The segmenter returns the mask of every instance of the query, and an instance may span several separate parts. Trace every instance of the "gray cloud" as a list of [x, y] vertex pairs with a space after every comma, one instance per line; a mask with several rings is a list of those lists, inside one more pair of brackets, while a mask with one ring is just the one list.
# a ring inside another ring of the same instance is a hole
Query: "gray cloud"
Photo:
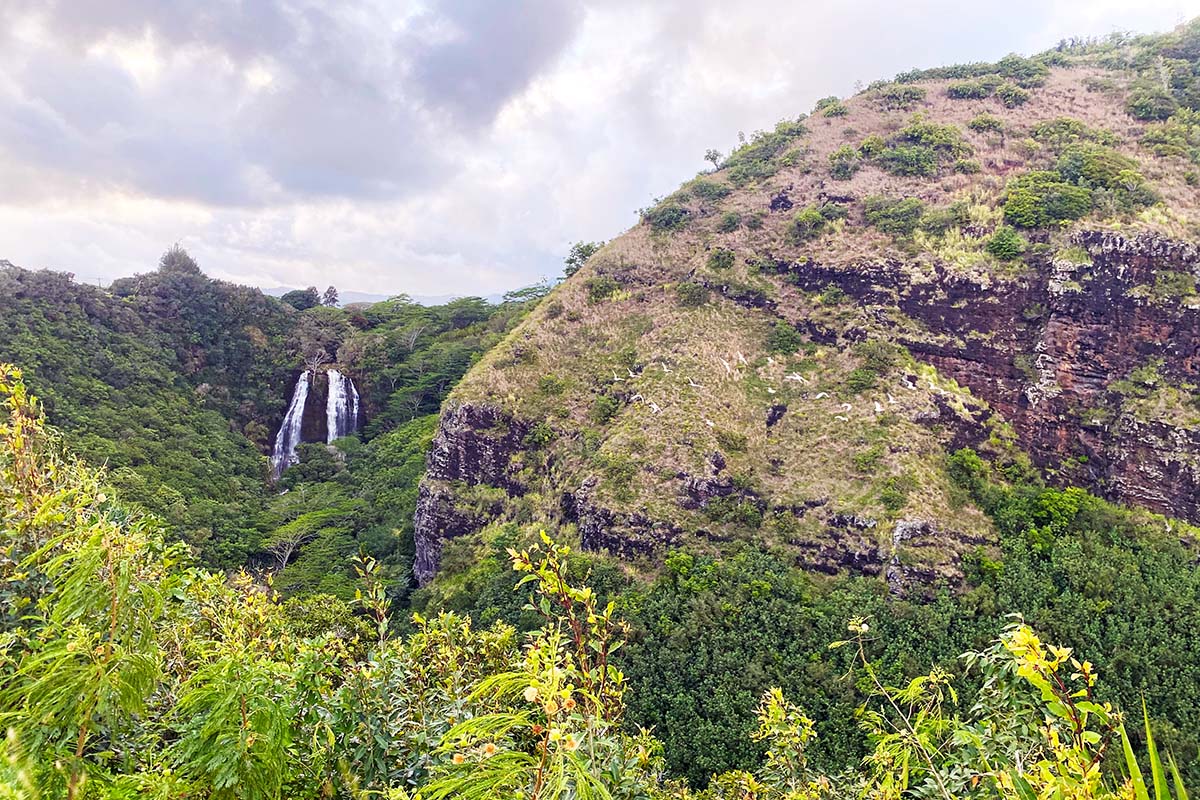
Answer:
[[612, 237], [635, 220], [634, 211], [694, 174], [707, 147], [730, 148], [739, 130], [750, 132], [809, 110], [816, 99], [908, 68], [1034, 51], [1072, 34], [1103, 34], [1115, 28], [1162, 29], [1200, 10], [1200, 0], [1018, 0], [1005, 4], [964, 4], [955, 0], [917, 0], [901, 8], [875, 0], [851, 0], [825, 5], [766, 0], [733, 8], [719, 0], [441, 0], [333, 2], [329, 0], [0, 0], [0, 183], [0, 258], [107, 279], [149, 267], [164, 247], [181, 240], [212, 274], [270, 285], [327, 283], [331, 273], [346, 290], [491, 293], [555, 273], [570, 241]]

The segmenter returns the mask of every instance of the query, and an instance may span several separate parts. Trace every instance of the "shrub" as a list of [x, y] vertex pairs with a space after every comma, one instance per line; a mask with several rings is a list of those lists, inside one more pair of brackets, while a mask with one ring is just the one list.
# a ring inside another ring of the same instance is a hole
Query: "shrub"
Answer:
[[752, 214], [746, 219], [745, 224], [748, 230], [758, 230], [763, 227], [766, 216], [764, 212], [759, 211]]
[[597, 276], [586, 279], [585, 285], [589, 302], [595, 304], [603, 301], [611, 296], [619, 289], [619, 285], [613, 278], [606, 276]]
[[555, 375], [549, 374], [541, 377], [538, 382], [538, 389], [541, 394], [549, 396], [561, 394], [565, 387], [565, 382], [560, 378]]
[[729, 269], [734, 265], [736, 257], [734, 251], [726, 248], [718, 248], [710, 253], [707, 263], [709, 268], [719, 270]]
[[858, 148], [859, 154], [865, 158], [870, 158], [878, 155], [886, 149], [887, 145], [886, 141], [880, 136], [876, 134], [872, 134], [864, 139], [860, 144]]
[[841, 287], [834, 283], [829, 283], [824, 289], [817, 298], [822, 305], [830, 306], [840, 304], [846, 297], [846, 293]]
[[708, 288], [698, 283], [692, 282], [683, 282], [677, 285], [676, 291], [677, 297], [680, 305], [684, 307], [698, 307], [704, 305], [707, 301], [709, 297], [709, 292]]
[[1116, 136], [1109, 131], [1090, 128], [1080, 121], [1069, 117], [1061, 117], [1035, 125], [1031, 132], [1031, 137], [1058, 152], [1069, 145], [1081, 142], [1093, 142], [1105, 145], [1112, 145], [1116, 143]]
[[1090, 144], [1073, 144], [1064, 149], [1057, 162], [1058, 172], [1066, 179], [1082, 187], [1096, 190], [1093, 194], [1093, 206], [1102, 211], [1117, 212], [1128, 212], [1153, 203], [1157, 198], [1137, 168], [1137, 162], [1107, 147]]
[[1062, 222], [1078, 219], [1086, 215], [1092, 208], [1091, 192], [1085, 188], [1076, 186], [1064, 180], [1057, 171], [1035, 171], [1016, 177], [1007, 187], [1004, 208], [1005, 220], [1016, 226], [1026, 228], [1039, 228]]
[[689, 184], [687, 188], [692, 195], [702, 200], [709, 201], [717, 201], [729, 195], [731, 191], [730, 187], [724, 184], [709, 180], [701, 179], [696, 179]]
[[940, 208], [927, 210], [920, 218], [919, 227], [923, 232], [935, 236], [940, 236], [961, 223], [959, 215], [954, 208]]
[[898, 131], [892, 138], [891, 144], [910, 144], [928, 147], [947, 157], [961, 157], [971, 154], [972, 148], [963, 140], [961, 132], [955, 125], [933, 123], [917, 115], [906, 127]]
[[778, 123], [772, 132], [759, 131], [754, 134], [749, 141], [730, 154], [724, 165], [728, 170], [728, 179], [736, 186], [742, 186], [752, 182], [775, 174], [784, 164], [786, 153], [795, 140], [806, 134], [806, 129], [801, 120], [786, 120]]
[[832, 118], [845, 116], [849, 114], [849, 108], [839, 101], [827, 106], [823, 111], [823, 116]]
[[838, 96], [828, 96], [818, 100], [814, 106], [814, 114], [825, 110], [840, 103]]
[[1026, 250], [1027, 242], [1011, 226], [1005, 225], [997, 229], [987, 242], [986, 249], [988, 253], [1002, 260], [1013, 260]]
[[866, 367], [859, 367], [851, 371], [846, 380], [846, 389], [853, 394], [857, 394], [875, 388], [878, 376], [874, 370]]
[[815, 238], [821, 234], [830, 220], [846, 218], [847, 212], [842, 206], [832, 203], [826, 203], [819, 207], [810, 205], [797, 212], [793, 219], [791, 234], [794, 240], [801, 242], [807, 241]]
[[888, 479], [881, 490], [879, 498], [881, 504], [890, 511], [900, 511], [907, 505], [910, 488], [910, 484], [902, 478], [894, 477]]
[[844, 145], [829, 155], [830, 165], [830, 176], [837, 180], [849, 180], [861, 168], [861, 158], [858, 150], [849, 145]]
[[779, 321], [773, 327], [767, 339], [766, 346], [768, 351], [773, 353], [792, 354], [803, 344], [803, 336], [789, 323]]
[[863, 359], [865, 367], [878, 374], [886, 374], [897, 364], [904, 350], [899, 346], [885, 341], [869, 340], [855, 344], [853, 349], [855, 354]]
[[643, 213], [642, 218], [651, 228], [661, 231], [674, 231], [680, 229], [686, 224], [689, 213], [687, 209], [679, 205], [671, 203], [662, 203]]
[[1013, 54], [1005, 57], [996, 63], [996, 69], [999, 74], [1020, 86], [1030, 88], [1040, 86], [1044, 83], [1049, 74], [1049, 67], [1041, 61]]
[[983, 113], [977, 116], [967, 123], [968, 128], [978, 132], [1002, 132], [1004, 127], [1003, 121], [999, 118], [991, 114]]
[[916, 198], [892, 198], [880, 196], [867, 197], [865, 204], [865, 215], [868, 223], [885, 233], [902, 236], [910, 236], [916, 230], [924, 211], [924, 203]]
[[534, 449], [539, 449], [553, 441], [555, 437], [555, 431], [543, 421], [536, 424], [529, 432], [526, 436], [523, 443], [527, 447]]
[[737, 230], [741, 224], [741, 215], [737, 212], [731, 211], [724, 213], [716, 225], [716, 230], [721, 233], [728, 233]]
[[715, 498], [709, 501], [705, 508], [705, 513], [708, 518], [716, 522], [730, 524], [748, 528], [758, 528], [762, 523], [762, 512], [756, 504], [743, 498], [734, 496]]
[[887, 150], [878, 157], [879, 164], [885, 171], [898, 176], [932, 176], [937, 174], [938, 168], [938, 160], [935, 151], [928, 147], [917, 145], [901, 145]]
[[738, 432], [723, 429], [719, 429], [714, 433], [718, 443], [726, 452], [744, 452], [747, 447], [748, 440], [746, 435]]
[[1113, 188], [1130, 177], [1127, 173], [1132, 173], [1140, 183], [1142, 178], [1137, 172], [1137, 162], [1107, 147], [1084, 144], [1072, 144], [1065, 148], [1056, 164], [1057, 171], [1068, 181], [1090, 187]]
[[953, 99], [980, 99], [985, 98], [991, 95], [994, 88], [982, 82], [974, 81], [972, 82], [960, 82], [949, 85], [946, 90], [946, 95]]
[[1031, 96], [1028, 91], [1012, 83], [1005, 83], [996, 88], [995, 95], [1002, 103], [1006, 108], [1015, 108], [1027, 102]]
[[1135, 118], [1144, 121], [1160, 121], [1168, 119], [1177, 109], [1178, 104], [1171, 94], [1157, 86], [1143, 85], [1137, 87], [1130, 93], [1126, 108], [1128, 113]]
[[1178, 157], [1188, 159], [1194, 162], [1200, 161], [1200, 112], [1185, 108], [1180, 108], [1168, 120], [1160, 124], [1149, 126], [1141, 139], [1141, 144], [1160, 157]]
[[610, 395], [604, 394], [597, 396], [593, 402], [591, 409], [591, 418], [597, 424], [602, 425], [606, 424], [614, 418], [620, 409], [620, 400]]
[[971, 154], [971, 147], [964, 141], [958, 128], [952, 125], [940, 125], [918, 117], [892, 137], [877, 157], [879, 165], [888, 173], [905, 176], [936, 176], [942, 159], [957, 159]]
[[927, 91], [922, 87], [896, 83], [892, 83], [877, 88], [875, 93], [878, 100], [885, 109], [894, 110], [907, 110], [925, 99]]
[[964, 174], [979, 174], [982, 170], [981, 164], [977, 160], [971, 159], [959, 159], [954, 162], [952, 168], [955, 173]]

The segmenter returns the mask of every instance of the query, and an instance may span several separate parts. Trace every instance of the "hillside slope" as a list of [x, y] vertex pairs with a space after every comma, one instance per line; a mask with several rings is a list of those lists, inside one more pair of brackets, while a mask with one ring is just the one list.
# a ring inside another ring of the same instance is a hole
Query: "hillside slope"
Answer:
[[720, 550], [733, 540], [755, 541], [809, 569], [884, 575], [895, 592], [942, 579], [957, 581], [964, 554], [992, 552], [992, 524], [947, 477], [946, 454], [971, 446], [1014, 475], [1036, 469], [1051, 480], [1192, 522], [1200, 520], [1200, 299], [1196, 294], [1200, 254], [1191, 242], [1200, 221], [1195, 164], [1200, 156], [1200, 28], [1194, 23], [1169, 35], [1073, 44], [1039, 56], [905, 74], [843, 101], [828, 98], [809, 116], [757, 134], [718, 166], [643, 212], [642, 222], [600, 251], [467, 375], [444, 406], [417, 509], [415, 574], [422, 583], [433, 579], [448, 541], [468, 550], [498, 520], [576, 526], [581, 545], [651, 566], [668, 547]]

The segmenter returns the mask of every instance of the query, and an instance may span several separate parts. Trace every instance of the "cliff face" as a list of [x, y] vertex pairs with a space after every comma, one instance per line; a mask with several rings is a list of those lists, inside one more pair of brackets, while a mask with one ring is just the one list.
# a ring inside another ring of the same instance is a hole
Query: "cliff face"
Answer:
[[436, 574], [444, 541], [478, 530], [488, 519], [487, 510], [498, 516], [500, 509], [467, 509], [462, 502], [463, 488], [484, 486], [503, 489], [509, 497], [519, 497], [526, 491], [513, 470], [513, 460], [524, 448], [524, 443], [532, 424], [516, 419], [494, 407], [468, 404], [450, 404], [444, 410], [428, 458], [426, 475], [420, 486], [416, 514], [414, 575], [419, 583], [426, 584]]
[[[872, 315], [897, 310], [937, 337], [927, 337], [901, 329], [894, 336], [915, 356], [966, 387], [1013, 426], [1022, 445], [1040, 467], [1067, 469], [1063, 476], [1109, 498], [1193, 521], [1200, 521], [1200, 431], [1177, 420], [1147, 418], [1120, 393], [1131, 372], [1156, 364], [1155, 382], [1174, 387], [1200, 384], [1200, 303], [1154, 298], [1155, 277], [1169, 271], [1200, 277], [1200, 253], [1194, 245], [1149, 234], [1128, 238], [1110, 232], [1084, 231], [1074, 238], [1092, 259], [1088, 264], [1049, 259], [1034, 261], [1032, 274], [1017, 280], [980, 282], [940, 271], [931, 282], [916, 284], [896, 265], [852, 271], [809, 263], [777, 262], [777, 269], [800, 288], [818, 292], [835, 284]], [[857, 330], [833, 332], [814, 322], [801, 323], [815, 339], [838, 344], [855, 337]], [[1200, 408], [1183, 407], [1184, 415], [1200, 416]]]
[[[1111, 499], [1200, 522], [1200, 432], [1191, 419], [1200, 413], [1174, 388], [1200, 384], [1200, 304], [1156, 297], [1153, 287], [1164, 272], [1200, 276], [1200, 254], [1195, 246], [1153, 235], [1125, 237], [1110, 232], [1082, 231], [1072, 241], [1090, 257], [1032, 259], [1024, 275], [1008, 278], [965, 276], [942, 269], [917, 277], [897, 262], [852, 267], [824, 265], [814, 260], [770, 260], [773, 279], [808, 294], [839, 289], [864, 323], [845, 325], [812, 316], [791, 320], [811, 340], [842, 352], [885, 331], [915, 358], [971, 392], [964, 404], [930, 383], [931, 403], [909, 416], [937, 434], [945, 452], [986, 441], [998, 418], [1011, 425], [1020, 446], [1056, 479], [1084, 486]], [[785, 513], [798, 520], [820, 518], [817, 534], [791, 538], [800, 567], [831, 573], [844, 570], [884, 576], [896, 592], [910, 584], [954, 576], [961, 552], [988, 544], [989, 538], [911, 513], [889, 524], [872, 516], [839, 512], [822, 496], [789, 506], [737, 486], [719, 450], [709, 453], [703, 471], [680, 470], [673, 481], [672, 505], [704, 511], [713, 501], [742, 504], [768, 516]], [[435, 575], [442, 543], [508, 515], [503, 501], [483, 510], [462, 501], [463, 487], [482, 485], [501, 488], [509, 499], [523, 496], [529, 488], [517, 478], [536, 419], [519, 419], [491, 404], [463, 403], [447, 407], [431, 453], [417, 513], [417, 577], [423, 584]], [[634, 559], [689, 540], [675, 519], [635, 503], [629, 508], [597, 496], [598, 475], [579, 474], [546, 481], [539, 490], [559, 497], [548, 515], [554, 523], [575, 523], [583, 546]], [[786, 404], [774, 402], [765, 409], [764, 426], [769, 433], [790, 413]], [[710, 543], [729, 537], [711, 525], [700, 533]], [[905, 387], [925, 381], [914, 374], [900, 378]]]

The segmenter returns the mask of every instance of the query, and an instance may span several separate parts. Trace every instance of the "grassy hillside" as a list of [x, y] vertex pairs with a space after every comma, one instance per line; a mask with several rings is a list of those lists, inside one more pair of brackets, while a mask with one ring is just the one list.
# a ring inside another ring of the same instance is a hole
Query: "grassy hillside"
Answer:
[[[598, 546], [642, 555], [651, 570], [671, 546], [721, 552], [731, 540], [752, 541], [795, 563], [830, 572], [848, 567], [897, 578], [896, 586], [959, 578], [965, 553], [995, 553], [996, 530], [976, 505], [949, 483], [947, 454], [967, 444], [1021, 474], [1034, 465], [1052, 478], [1173, 515], [1194, 518], [1200, 373], [1186, 351], [1196, 331], [1195, 253], [1185, 243], [1199, 224], [1193, 97], [1200, 30], [1194, 25], [1165, 36], [1066, 44], [1042, 55], [908, 73], [847, 98], [822, 100], [813, 113], [752, 135], [740, 148], [642, 213], [642, 222], [600, 250], [469, 374], [449, 397], [449, 407], [486, 407], [536, 431], [502, 469], [505, 477], [428, 473], [428, 492], [482, 526], [490, 519], [542, 519], [603, 529]], [[1120, 429], [1164, 421], [1153, 435], [1189, 444], [1154, 446], [1174, 484], [1157, 494], [1153, 477], [1138, 476]], [[441, 514], [430, 526], [431, 551], [471, 525], [446, 530]], [[1092, 347], [1111, 349], [1111, 363], [1089, 363]], [[487, 514], [487, 486], [505, 490]], [[1137, 384], [1148, 365], [1163, 372]], [[447, 449], [459, 432], [443, 427]]]

